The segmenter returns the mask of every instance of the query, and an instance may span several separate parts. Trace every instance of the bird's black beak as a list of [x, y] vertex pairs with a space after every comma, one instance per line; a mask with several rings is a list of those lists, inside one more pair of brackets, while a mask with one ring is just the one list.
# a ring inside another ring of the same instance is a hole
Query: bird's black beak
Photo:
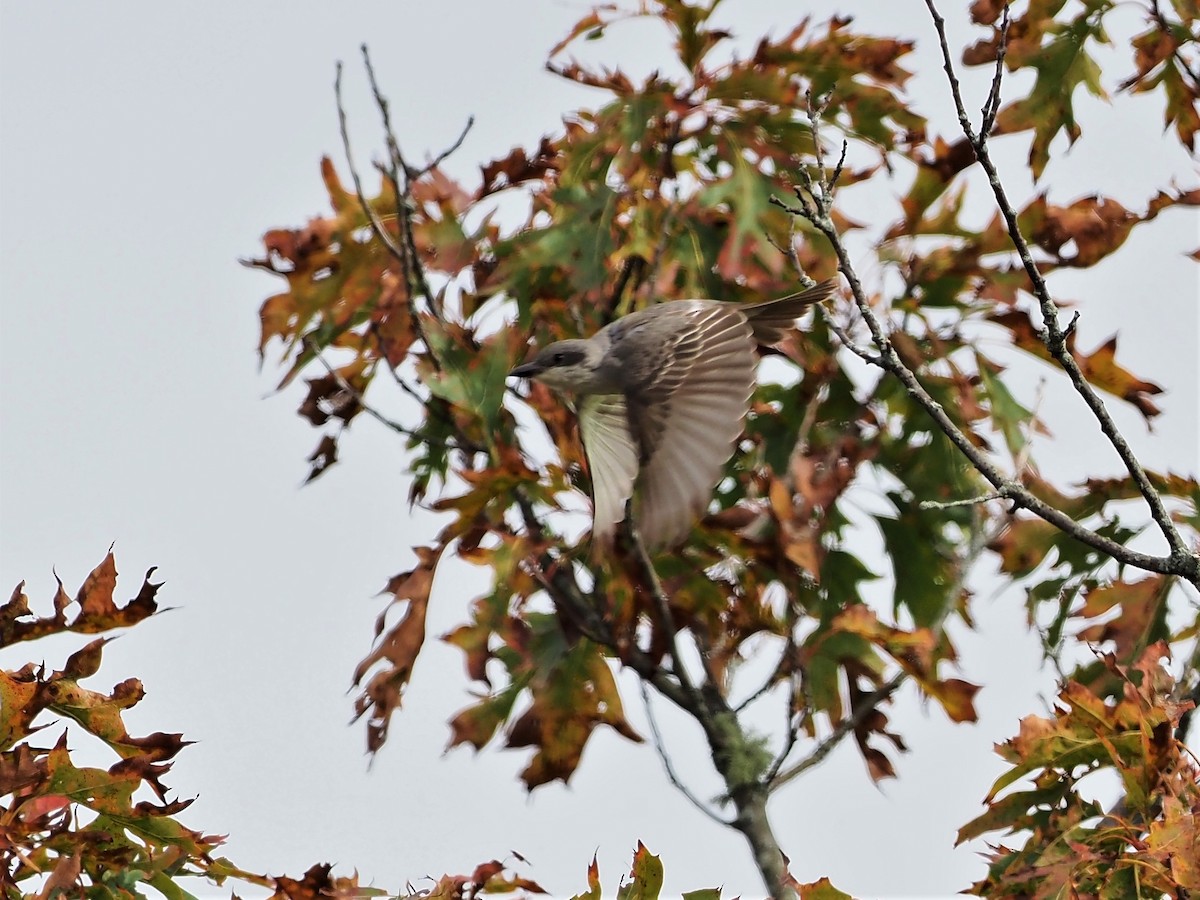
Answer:
[[531, 361], [518, 366], [514, 368], [508, 373], [508, 377], [529, 378], [534, 377], [544, 371], [544, 367], [535, 361]]

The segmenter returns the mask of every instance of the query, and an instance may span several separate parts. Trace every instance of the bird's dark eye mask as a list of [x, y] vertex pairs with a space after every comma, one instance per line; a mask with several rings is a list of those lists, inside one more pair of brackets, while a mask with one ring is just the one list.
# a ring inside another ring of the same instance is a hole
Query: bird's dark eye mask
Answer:
[[585, 355], [582, 350], [559, 350], [554, 352], [549, 361], [549, 365], [557, 367], [562, 366], [571, 366], [581, 363], [584, 359]]

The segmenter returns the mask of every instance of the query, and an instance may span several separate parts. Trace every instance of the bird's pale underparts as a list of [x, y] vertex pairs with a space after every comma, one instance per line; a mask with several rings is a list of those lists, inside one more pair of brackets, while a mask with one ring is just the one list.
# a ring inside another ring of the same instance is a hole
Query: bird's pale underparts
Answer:
[[542, 348], [531, 360], [511, 370], [510, 376], [535, 379], [574, 398], [592, 479], [594, 511], [593, 540], [608, 547], [632, 497], [635, 528], [649, 549], [671, 548], [681, 542], [707, 506], [741, 434], [755, 387], [759, 346], [775, 345], [809, 306], [829, 298], [837, 291], [837, 281], [831, 279], [797, 294], [764, 303], [745, 305], [708, 300], [669, 301], [632, 313], [608, 325], [589, 338], [560, 341]]

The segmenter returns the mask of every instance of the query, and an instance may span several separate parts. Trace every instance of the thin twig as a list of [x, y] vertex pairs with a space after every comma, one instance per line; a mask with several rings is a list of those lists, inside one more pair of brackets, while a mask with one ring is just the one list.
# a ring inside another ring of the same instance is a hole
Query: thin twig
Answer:
[[390, 157], [394, 165], [408, 177], [413, 174], [402, 153], [390, 117], [390, 104], [381, 90], [369, 53], [369, 47], [365, 43], [360, 45], [360, 49], [370, 85], [377, 107], [380, 112]]
[[475, 122], [473, 114], [467, 120], [460, 134], [454, 142], [438, 154], [428, 163], [414, 174], [413, 180], [417, 180], [430, 172], [437, 167], [460, 148]]
[[787, 671], [793, 664], [791, 658], [792, 646], [789, 641], [778, 662], [767, 679], [755, 690], [744, 699], [733, 710], [739, 714], [772, 689], [779, 683], [780, 676]]
[[645, 680], [639, 680], [639, 686], [655, 749], [659, 756], [670, 783], [695, 807], [716, 823], [726, 826], [733, 826], [734, 822], [720, 816], [690, 790], [678, 775], [669, 756], [652, 707], [649, 693]]
[[792, 672], [789, 676], [789, 683], [788, 700], [785, 712], [785, 737], [781, 747], [763, 776], [763, 781], [769, 788], [795, 747], [800, 732], [801, 724], [797, 719], [797, 699], [801, 681], [796, 672]]
[[336, 65], [335, 94], [341, 138], [345, 155], [359, 204], [367, 218], [372, 231], [385, 247], [397, 258], [403, 260], [403, 252], [386, 231], [374, 210], [366, 198], [359, 173], [354, 162], [348, 128], [348, 121], [342, 97], [342, 82], [343, 64], [339, 61]]
[[[1067, 343], [1067, 336], [1058, 319], [1059, 310], [1033, 257], [1029, 245], [1021, 231], [1016, 211], [1009, 200], [994, 162], [990, 156], [986, 133], [975, 133], [966, 111], [945, 31], [945, 22], [933, 0], [925, 0], [938, 36], [943, 62], [963, 134], [972, 145], [977, 159], [988, 178], [992, 192], [1014, 246], [1031, 283], [1043, 320], [1043, 340], [1050, 353], [1067, 374], [1075, 390], [1083, 399], [1148, 505], [1152, 517], [1170, 547], [1171, 556], [1157, 557], [1133, 552], [1097, 535], [1055, 509], [1039, 502], [1038, 508], [1024, 502], [1028, 508], [1078, 539], [1122, 562], [1160, 573], [1181, 575], [1200, 585], [1200, 555], [1190, 551], [1145, 470], [1115, 423], [1102, 400], [1083, 374]], [[981, 468], [981, 472], [998, 488], [1002, 485]]]
[[366, 402], [363, 394], [338, 372], [324, 357], [321, 351], [307, 335], [302, 342], [334, 380], [340, 390], [348, 394], [365, 412], [390, 429], [411, 439], [418, 440], [426, 440], [426, 437], [388, 418]]
[[859, 345], [849, 336], [848, 332], [834, 320], [832, 312], [823, 305], [818, 305], [818, 311], [826, 324], [835, 335], [844, 347], [869, 364], [882, 367], [879, 357]]
[[907, 673], [899, 672], [876, 690], [860, 698], [850, 715], [841, 721], [813, 750], [810, 754], [787, 769], [776, 773], [770, 781], [770, 790], [776, 790], [808, 770], [821, 763], [841, 741], [844, 737], [860, 726], [882, 701], [890, 696], [907, 679]]
[[[347, 163], [355, 189], [356, 196], [375, 236], [401, 265], [402, 277], [408, 297], [408, 312], [414, 332], [427, 349], [435, 369], [440, 370], [441, 365], [426, 335], [412, 296], [410, 256], [404, 248], [397, 244], [387, 232], [377, 214], [366, 198], [359, 173], [352, 153], [347, 120], [342, 94], [342, 62], [336, 64], [335, 93], [340, 132]], [[407, 210], [406, 194], [401, 197], [399, 184], [393, 178], [393, 188], [396, 194], [398, 220], [401, 224], [402, 234], [410, 231]], [[371, 79], [373, 91], [377, 89], [364, 44], [363, 49]], [[387, 122], [386, 101], [377, 92], [376, 99], [383, 104], [385, 120]], [[389, 146], [395, 142], [388, 130]]]
[[421, 174], [409, 165], [402, 153], [390, 117], [390, 106], [380, 87], [369, 53], [367, 45], [363, 43], [361, 50], [368, 79], [376, 104], [380, 111], [391, 163], [390, 169], [383, 170], [391, 180], [396, 193], [397, 213], [403, 246], [406, 252], [404, 263], [405, 268], [406, 284], [410, 292], [415, 281], [430, 310], [438, 321], [444, 320], [444, 311], [440, 300], [429, 284], [416, 247], [412, 229], [411, 184]]
[[694, 696], [698, 692], [687, 673], [679, 648], [678, 634], [667, 596], [639, 533], [632, 523], [632, 519], [627, 510], [626, 521], [629, 525], [627, 531], [640, 564], [644, 570], [650, 589], [660, 623], [665, 630], [674, 673], [683, 689]]
[[[779, 754], [772, 766], [767, 784], [772, 791], [823, 761], [841, 741], [865, 720], [867, 715], [899, 688], [908, 677], [908, 672], [900, 671], [888, 682], [875, 691], [861, 698], [849, 717], [841, 722], [803, 759], [780, 774], [780, 769], [794, 746], [797, 726], [790, 726], [789, 739], [785, 741], [784, 751]], [[983, 552], [1002, 531], [1006, 523], [1003, 519], [992, 529], [985, 529], [981, 511], [976, 506], [973, 529], [967, 548], [959, 558], [955, 579], [946, 591], [946, 597], [951, 600], [964, 590], [971, 571]], [[933, 627], [935, 633], [940, 634], [950, 609], [949, 603]]]
[[959, 507], [972, 506], [1000, 499], [1006, 499], [1006, 493], [998, 490], [989, 492], [980, 496], [945, 502], [929, 500], [920, 501], [919, 508], [923, 510], [945, 510]]
[[980, 130], [980, 135], [987, 136], [991, 134], [1000, 105], [1001, 99], [1001, 90], [1010, 24], [1010, 11], [1008, 2], [1005, 2], [1002, 11], [1001, 23], [998, 36], [997, 53], [991, 86], [988, 96], [982, 109], [982, 116]]
[[[767, 239], [779, 252], [787, 258], [801, 279], [802, 290], [816, 285], [816, 281], [807, 275], [799, 258], [795, 243], [795, 221], [797, 217], [792, 209], [773, 195], [770, 202], [793, 214], [789, 226], [789, 239], [786, 246], [781, 246], [768, 234]], [[825, 303], [817, 304], [817, 311], [827, 326], [835, 335], [844, 347], [869, 364], [878, 365], [878, 360], [872, 353], [855, 343], [843, 327], [837, 323]]]

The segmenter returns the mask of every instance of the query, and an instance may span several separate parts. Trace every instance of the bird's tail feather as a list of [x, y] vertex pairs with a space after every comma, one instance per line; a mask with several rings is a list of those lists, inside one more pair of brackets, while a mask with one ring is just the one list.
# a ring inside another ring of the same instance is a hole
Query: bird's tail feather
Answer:
[[808, 307], [825, 300], [834, 295], [839, 287], [838, 279], [829, 279], [801, 292], [773, 300], [741, 307], [741, 311], [746, 315], [753, 329], [755, 340], [760, 344], [768, 346], [778, 342]]

